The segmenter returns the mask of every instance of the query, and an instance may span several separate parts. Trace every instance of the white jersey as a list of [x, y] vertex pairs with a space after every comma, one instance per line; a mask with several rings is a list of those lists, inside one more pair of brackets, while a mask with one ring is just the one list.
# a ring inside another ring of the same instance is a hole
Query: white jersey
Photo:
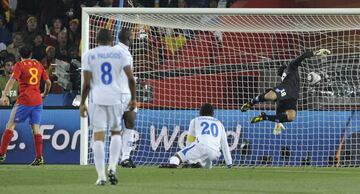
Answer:
[[[130, 65], [133, 70], [133, 58], [129, 50], [129, 47], [124, 44], [120, 42], [118, 44], [113, 47], [117, 49], [125, 56], [124, 62], [125, 64]], [[120, 79], [121, 79], [123, 84], [121, 87], [121, 93], [126, 94], [131, 94], [130, 90], [128, 86], [128, 79], [125, 73], [123, 71], [120, 75]]]
[[91, 49], [84, 54], [82, 63], [84, 71], [88, 71], [92, 72], [91, 88], [90, 93], [90, 103], [102, 105], [110, 105], [121, 104], [121, 97], [122, 90], [124, 83], [123, 83], [120, 75], [123, 73], [123, 69], [127, 66], [123, 59], [125, 58], [121, 52], [111, 46], [106, 46], [104, 45]]
[[194, 118], [190, 123], [188, 134], [196, 137], [196, 142], [203, 144], [209, 147], [214, 150], [219, 152], [221, 148], [224, 155], [225, 160], [228, 165], [232, 164], [232, 160], [228, 144], [227, 137], [224, 126], [223, 125], [219, 120], [213, 117], [209, 116], [201, 116]]

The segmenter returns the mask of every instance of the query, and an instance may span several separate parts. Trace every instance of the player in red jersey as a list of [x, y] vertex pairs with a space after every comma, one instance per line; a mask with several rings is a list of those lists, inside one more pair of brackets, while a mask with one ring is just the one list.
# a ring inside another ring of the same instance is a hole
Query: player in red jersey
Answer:
[[[48, 76], [41, 63], [35, 60], [31, 59], [32, 54], [31, 49], [24, 45], [20, 50], [21, 61], [16, 63], [14, 67], [12, 77], [8, 80], [0, 100], [0, 105], [8, 105], [9, 101], [7, 97], [14, 83], [18, 80], [19, 90], [19, 94], [16, 103], [13, 107], [10, 117], [5, 130], [2, 136], [0, 148], [0, 162], [4, 161], [6, 157], [7, 148], [13, 136], [13, 132], [17, 123], [23, 122], [28, 118], [33, 131], [36, 154], [36, 159], [30, 164], [35, 166], [45, 164], [42, 155], [42, 144], [43, 142], [40, 127], [42, 107], [42, 99], [48, 95], [51, 86], [51, 82], [48, 77]], [[45, 82], [45, 88], [43, 93], [40, 92], [40, 82], [42, 78]]]

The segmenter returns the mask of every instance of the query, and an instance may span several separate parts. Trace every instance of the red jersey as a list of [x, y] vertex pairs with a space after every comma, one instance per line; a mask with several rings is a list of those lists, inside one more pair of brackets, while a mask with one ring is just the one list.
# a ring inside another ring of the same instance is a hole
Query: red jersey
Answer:
[[40, 83], [41, 79], [48, 80], [48, 76], [41, 63], [35, 60], [30, 59], [26, 59], [16, 63], [13, 69], [12, 77], [18, 81], [19, 89], [19, 95], [17, 99], [16, 103], [27, 106], [37, 106], [42, 104], [42, 101], [40, 89]]

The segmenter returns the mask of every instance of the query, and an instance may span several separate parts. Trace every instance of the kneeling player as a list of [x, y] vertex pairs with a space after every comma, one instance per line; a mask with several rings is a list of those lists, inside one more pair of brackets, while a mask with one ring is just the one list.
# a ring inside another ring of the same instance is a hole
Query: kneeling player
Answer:
[[225, 161], [228, 167], [232, 167], [232, 160], [227, 140], [227, 136], [223, 124], [219, 120], [213, 117], [214, 113], [213, 108], [211, 104], [204, 104], [200, 110], [200, 116], [193, 119], [190, 123], [189, 130], [187, 138], [187, 146], [183, 149], [178, 152], [173, 156], [169, 160], [169, 164], [164, 164], [159, 167], [164, 168], [175, 168], [183, 162], [187, 162], [191, 164], [195, 164], [197, 163], [203, 167], [210, 168], [212, 167], [212, 161], [217, 159], [221, 155], [220, 150], [221, 149], [224, 155]]
[[274, 133], [276, 134], [280, 133], [282, 129], [285, 129], [281, 123], [294, 121], [296, 117], [296, 106], [300, 91], [300, 78], [298, 68], [303, 60], [315, 56], [325, 56], [331, 53], [326, 49], [321, 49], [315, 52], [307, 51], [300, 56], [294, 60], [290, 62], [289, 66], [281, 66], [278, 71], [278, 76], [281, 76], [282, 83], [271, 89], [269, 89], [264, 93], [259, 95], [250, 101], [246, 103], [241, 107], [241, 111], [244, 112], [250, 109], [256, 104], [260, 102], [269, 101], [277, 101], [276, 115], [268, 115], [263, 112], [258, 116], [252, 118], [251, 123], [256, 123], [261, 121], [266, 120], [278, 123], [275, 128]]

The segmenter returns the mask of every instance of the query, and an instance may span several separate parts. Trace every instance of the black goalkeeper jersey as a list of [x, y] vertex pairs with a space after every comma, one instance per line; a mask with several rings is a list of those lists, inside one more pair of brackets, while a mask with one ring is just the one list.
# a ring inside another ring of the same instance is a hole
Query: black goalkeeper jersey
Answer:
[[282, 68], [283, 72], [282, 71], [281, 76], [282, 82], [275, 88], [280, 88], [285, 89], [286, 93], [286, 95], [284, 99], [296, 99], [296, 101], [299, 97], [300, 89], [300, 77], [298, 67], [302, 65], [301, 64], [304, 59], [309, 58], [313, 56], [313, 54], [311, 51], [307, 51], [302, 54], [302, 55], [295, 59], [291, 61], [289, 65]]

